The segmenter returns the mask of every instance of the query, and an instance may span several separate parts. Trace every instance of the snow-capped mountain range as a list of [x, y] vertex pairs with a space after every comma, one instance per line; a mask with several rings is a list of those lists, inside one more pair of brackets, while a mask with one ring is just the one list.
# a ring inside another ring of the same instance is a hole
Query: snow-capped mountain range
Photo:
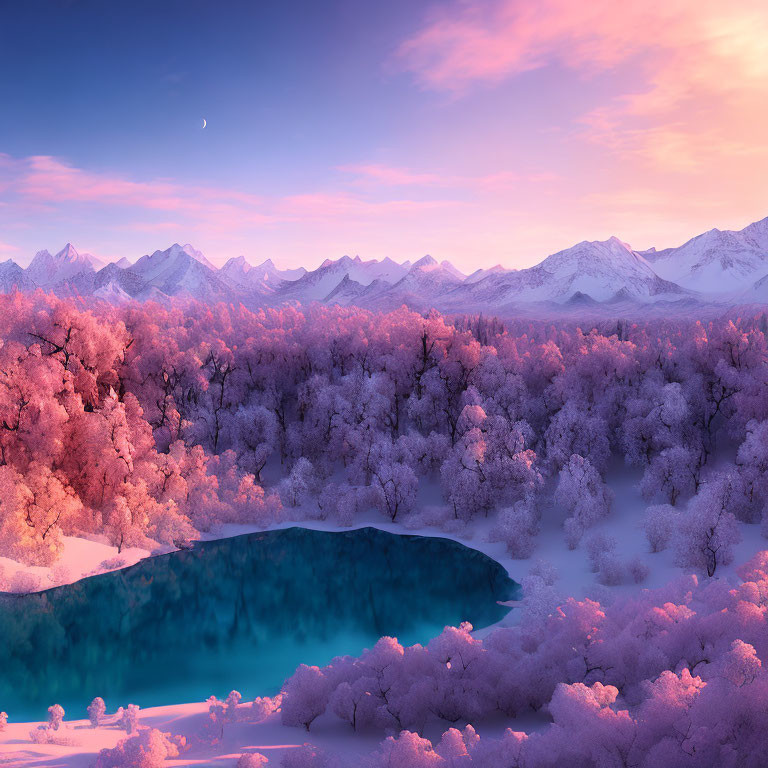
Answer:
[[548, 257], [533, 267], [517, 270], [498, 265], [465, 275], [450, 263], [425, 256], [415, 261], [363, 260], [358, 256], [324, 261], [317, 269], [279, 269], [270, 258], [255, 266], [242, 256], [231, 259], [219, 269], [191, 245], [178, 245], [146, 255], [132, 263], [125, 258], [107, 264], [69, 244], [53, 256], [47, 250], [39, 251], [25, 269], [11, 260], [0, 263], [0, 292], [44, 290], [63, 296], [93, 298], [114, 303], [151, 300], [166, 301], [171, 297], [192, 298], [204, 301], [239, 302], [252, 307], [270, 305], [319, 303], [360, 306], [375, 309], [392, 309], [404, 304], [422, 312], [432, 307], [448, 312], [487, 312], [510, 314], [535, 308], [548, 312], [602, 307], [608, 312], [631, 306], [669, 312], [702, 305], [725, 307], [740, 304], [768, 304], [768, 217], [737, 232], [713, 229], [674, 249], [638, 251], [614, 236], [606, 241], [585, 241]]

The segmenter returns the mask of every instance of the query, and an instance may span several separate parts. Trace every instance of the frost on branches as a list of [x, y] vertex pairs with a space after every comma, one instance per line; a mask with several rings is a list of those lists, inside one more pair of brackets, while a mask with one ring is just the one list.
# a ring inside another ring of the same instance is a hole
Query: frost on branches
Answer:
[[[116, 548], [181, 544], [220, 524], [232, 521], [266, 527], [287, 518], [318, 518], [348, 526], [367, 509], [411, 528], [426, 523], [459, 532], [479, 516], [493, 517], [493, 534], [517, 558], [535, 552], [541, 513], [552, 489], [565, 518], [564, 537], [575, 548], [613, 504], [604, 473], [616, 458], [642, 470], [641, 493], [656, 510], [643, 522], [652, 550], [673, 547], [684, 567], [714, 574], [735, 543], [731, 519], [768, 524], [768, 409], [763, 392], [768, 373], [765, 326], [761, 317], [703, 322], [660, 320], [635, 324], [602, 322], [588, 331], [563, 321], [558, 325], [528, 321], [480, 325], [402, 309], [389, 313], [325, 306], [258, 310], [181, 301], [90, 309], [41, 294], [0, 296], [0, 554], [28, 564], [52, 565], [60, 555], [64, 535], [104, 535]], [[606, 583], [638, 577], [639, 568], [605, 560], [598, 572]], [[421, 483], [427, 479], [440, 488], [443, 503], [427, 507], [417, 502]], [[711, 461], [719, 441], [737, 447], [729, 467]]]
[[[685, 576], [665, 587], [607, 607], [590, 600], [568, 599], [546, 612], [533, 613], [521, 626], [497, 629], [483, 640], [472, 637], [469, 624], [447, 629], [426, 646], [402, 647], [394, 638], [384, 638], [362, 656], [337, 658], [325, 667], [300, 667], [283, 690], [283, 723], [307, 727], [325, 711], [358, 729], [378, 729], [391, 734], [366, 764], [376, 768], [521, 768], [558, 768], [562, 766], [617, 768], [761, 768], [768, 750], [768, 674], [762, 660], [768, 657], [765, 613], [768, 608], [768, 552], [761, 553], [738, 571], [743, 581], [737, 586]], [[500, 714], [510, 718], [528, 711], [546, 711], [552, 723], [530, 734], [508, 729], [500, 738], [480, 737], [471, 724]], [[436, 721], [452, 725], [435, 744], [421, 736], [425, 726]], [[541, 563], [535, 576], [543, 584], [553, 581], [552, 569]]]

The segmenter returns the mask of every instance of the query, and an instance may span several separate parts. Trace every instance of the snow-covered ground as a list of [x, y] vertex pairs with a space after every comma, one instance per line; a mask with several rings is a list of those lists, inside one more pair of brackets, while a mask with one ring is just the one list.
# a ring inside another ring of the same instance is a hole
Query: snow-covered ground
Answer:
[[106, 536], [94, 536], [88, 539], [65, 535], [61, 559], [51, 567], [25, 565], [5, 557], [0, 557], [0, 591], [26, 593], [45, 590], [54, 587], [73, 583], [83, 578], [127, 567], [150, 555], [170, 551], [167, 547], [151, 551], [138, 548], [123, 548], [121, 552], [115, 547], [107, 543]]
[[[476, 518], [462, 533], [448, 533], [432, 526], [415, 526], [391, 522], [372, 509], [360, 515], [351, 529], [374, 527], [387, 532], [449, 538], [486, 554], [502, 564], [513, 579], [520, 582], [541, 559], [556, 565], [559, 575], [559, 585], [562, 593], [577, 597], [627, 594], [639, 589], [660, 587], [680, 573], [671, 548], [659, 553], [651, 553], [642, 527], [642, 516], [648, 505], [636, 490], [641, 474], [616, 460], [605, 478], [615, 495], [611, 515], [587, 531], [584, 541], [597, 533], [603, 533], [618, 540], [618, 553], [625, 561], [638, 556], [650, 567], [650, 574], [642, 584], [628, 583], [612, 587], [599, 586], [590, 567], [584, 543], [572, 551], [566, 545], [561, 527], [566, 513], [553, 504], [543, 510], [541, 528], [532, 557], [522, 560], [510, 558], [503, 543], [487, 540], [495, 518]], [[15, 582], [23, 588], [14, 591], [25, 592], [38, 591], [59, 585], [73, 583], [79, 579], [133, 565], [143, 558], [172, 551], [172, 547], [159, 547], [152, 551], [136, 548], [124, 548], [121, 553], [103, 537], [95, 536], [89, 539], [66, 536], [61, 559], [52, 567], [27, 566], [0, 556], [0, 578], [6, 585]], [[762, 549], [768, 548], [768, 541], [760, 535], [759, 526], [740, 523], [743, 541], [736, 547], [734, 564], [718, 568], [718, 577], [725, 579], [735, 578], [735, 567]], [[285, 509], [290, 519], [269, 528], [273, 530], [296, 526], [325, 531], [351, 530], [330, 521], [306, 519], [307, 509]], [[216, 540], [265, 530], [255, 525], [225, 524], [201, 535], [201, 540]], [[436, 483], [426, 482], [419, 489], [420, 506], [440, 503], [440, 490]], [[25, 582], [24, 573], [32, 577]]]
[[[626, 583], [612, 588], [599, 585], [591, 569], [583, 543], [576, 550], [567, 549], [562, 530], [563, 511], [552, 505], [545, 509], [534, 555], [526, 560], [510, 559], [503, 544], [487, 541], [494, 519], [478, 519], [462, 534], [450, 534], [428, 527], [413, 528], [391, 523], [372, 510], [358, 519], [354, 527], [374, 526], [389, 532], [448, 537], [485, 553], [502, 564], [514, 580], [521, 581], [541, 558], [555, 565], [560, 575], [556, 586], [562, 594], [608, 601], [642, 589], [661, 586], [680, 573], [671, 550], [651, 554], [641, 524], [645, 504], [637, 490], [638, 474], [616, 462], [606, 478], [615, 495], [612, 514], [588, 532], [587, 537], [600, 531], [619, 541], [619, 555], [626, 561], [638, 555], [651, 570], [644, 584]], [[307, 741], [322, 748], [348, 756], [354, 765], [355, 756], [370, 753], [381, 741], [381, 733], [360, 734], [351, 732], [342, 722], [327, 714], [315, 721], [310, 734], [280, 725], [278, 713], [257, 724], [227, 724], [223, 739], [216, 744], [199, 738], [207, 717], [207, 706], [203, 701], [142, 710], [140, 724], [187, 737], [190, 747], [177, 759], [168, 760], [169, 765], [233, 766], [241, 753], [257, 750], [279, 765], [279, 757], [286, 749], [295, 749]], [[0, 735], [0, 766], [91, 766], [99, 749], [114, 746], [126, 734], [113, 723], [92, 730], [87, 721], [72, 721], [60, 733], [65, 744], [32, 744], [28, 733], [38, 725], [33, 723], [10, 723]], [[52, 569], [24, 567], [3, 558], [4, 578], [18, 581], [29, 573], [38, 579], [40, 588], [70, 582], [95, 573], [128, 566], [153, 553], [133, 548], [120, 553], [102, 541], [71, 538], [67, 538], [61, 563]], [[733, 565], [718, 568], [717, 578], [736, 582], [735, 567], [768, 546], [757, 525], [741, 525], [742, 536]], [[225, 525], [203, 537], [209, 539], [229, 537], [262, 529], [239, 525]], [[350, 530], [324, 521], [286, 521], [275, 528], [297, 525], [320, 530]], [[438, 502], [439, 488], [427, 483], [420, 491], [420, 502], [425, 505]], [[495, 736], [511, 724], [507, 720], [478, 727], [479, 732]], [[515, 729], [529, 731], [542, 724], [534, 717], [514, 722]], [[499, 624], [508, 625], [519, 621], [520, 611], [513, 609]], [[439, 736], [440, 724], [434, 724], [435, 732], [424, 735]], [[217, 695], [223, 698], [229, 692], [220, 690]], [[297, 519], [305, 512], [296, 510]]]
[[[188, 747], [178, 758], [166, 760], [169, 766], [193, 765], [232, 767], [243, 753], [258, 752], [270, 759], [270, 763], [277, 765], [285, 751], [297, 748], [308, 742], [330, 752], [343, 752], [352, 758], [372, 752], [382, 739], [379, 733], [353, 734], [349, 727], [327, 714], [314, 723], [310, 735], [303, 730], [281, 725], [278, 713], [257, 724], [235, 723], [226, 725], [222, 740], [211, 741], [199, 738], [207, 722], [208, 706], [204, 703], [192, 703], [141, 710], [139, 724], [187, 738]], [[67, 721], [57, 733], [58, 744], [39, 744], [31, 742], [29, 733], [43, 723], [9, 723], [5, 731], [0, 732], [0, 766], [38, 766], [84, 768], [92, 765], [100, 749], [115, 747], [127, 735], [116, 723], [113, 715], [105, 724], [93, 729], [88, 720]]]

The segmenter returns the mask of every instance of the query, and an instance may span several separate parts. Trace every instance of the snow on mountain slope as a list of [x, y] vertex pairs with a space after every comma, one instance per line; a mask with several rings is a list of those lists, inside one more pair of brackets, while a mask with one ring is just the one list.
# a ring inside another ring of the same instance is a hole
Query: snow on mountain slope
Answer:
[[531, 268], [516, 270], [499, 265], [464, 275], [449, 262], [427, 256], [411, 264], [410, 260], [399, 264], [390, 258], [364, 261], [358, 256], [325, 261], [315, 270], [277, 268], [270, 258], [255, 266], [241, 256], [230, 260], [219, 270], [191, 245], [177, 245], [145, 256], [132, 265], [126, 258], [102, 268], [95, 257], [78, 253], [70, 243], [54, 256], [41, 250], [25, 270], [10, 261], [0, 264], [0, 291], [31, 290], [38, 286], [64, 296], [86, 297], [94, 294], [112, 301], [124, 301], [126, 296], [142, 300], [167, 301], [167, 296], [182, 296], [207, 301], [242, 301], [249, 306], [314, 301], [387, 309], [406, 304], [420, 311], [432, 307], [449, 312], [567, 312], [595, 306], [596, 301], [607, 312], [629, 312], [631, 307], [655, 307], [654, 311], [690, 311], [707, 306], [714, 310], [743, 303], [768, 304], [768, 217], [737, 232], [713, 229], [674, 249], [636, 251], [615, 237], [605, 241], [584, 242], [552, 255]]
[[467, 284], [474, 283], [492, 274], [505, 274], [516, 270], [508, 269], [499, 264], [487, 269], [478, 269], [466, 277], [464, 281]]
[[357, 304], [377, 309], [393, 309], [404, 304], [420, 311], [433, 307], [439, 308], [442, 304], [440, 298], [462, 283], [463, 276], [458, 278], [452, 265], [444, 266], [428, 255], [414, 263], [405, 276], [390, 286], [380, 285], [375, 292], [370, 291], [363, 295]]
[[287, 282], [277, 291], [276, 298], [283, 300], [292, 300], [304, 302], [320, 301], [332, 291], [349, 273], [346, 263], [352, 260], [345, 256], [336, 262], [325, 262], [317, 269], [309, 272], [296, 281]]
[[463, 273], [459, 270], [450, 262], [444, 259], [440, 264], [445, 270], [452, 274], [457, 278], [462, 281], [466, 279], [467, 275]]
[[79, 255], [88, 261], [94, 269], [96, 271], [106, 266], [107, 262], [97, 257], [92, 254], [85, 252], [87, 253], [80, 253]]
[[149, 285], [170, 296], [182, 296], [211, 301], [226, 300], [231, 297], [231, 290], [216, 274], [217, 270], [204, 256], [189, 245], [182, 246], [175, 244], [164, 251], [156, 251], [152, 254], [143, 256], [127, 270], [140, 277]]
[[279, 278], [273, 285], [274, 275], [268, 270], [262, 270], [253, 266], [247, 262], [243, 256], [230, 258], [219, 271], [218, 275], [226, 284], [235, 290], [249, 292], [253, 291], [264, 294], [273, 292], [280, 282]]
[[617, 238], [613, 237], [605, 241], [584, 241], [570, 248], [550, 256], [536, 266], [514, 272], [490, 274], [473, 283], [464, 283], [444, 298], [450, 307], [475, 306], [500, 306], [510, 302], [565, 301], [575, 294], [584, 294], [597, 301], [606, 301], [621, 291], [635, 298], [646, 299], [665, 294], [683, 294], [683, 289], [673, 283], [661, 279], [646, 260]]
[[114, 305], [120, 305], [131, 301], [134, 298], [126, 292], [114, 281], [110, 281], [93, 291], [93, 296]]
[[751, 303], [768, 304], [768, 274], [758, 280], [738, 297], [739, 302]]
[[94, 274], [96, 265], [102, 266], [101, 262], [88, 254], [79, 254], [70, 242], [54, 256], [46, 250], [39, 251], [25, 270], [28, 278], [36, 285], [45, 288], [54, 288], [72, 280], [77, 276], [87, 273]]
[[390, 259], [362, 261], [358, 255], [353, 259], [348, 256], [344, 256], [337, 260], [326, 260], [315, 270], [307, 273], [297, 280], [284, 283], [276, 295], [280, 300], [321, 301], [333, 291], [346, 277], [364, 287], [379, 279], [389, 283], [400, 279], [408, 272], [405, 268]]
[[464, 275], [457, 270], [448, 262], [439, 263], [429, 254], [416, 261], [408, 272], [393, 288], [400, 290], [417, 290], [433, 295], [459, 284], [465, 279]]
[[378, 279], [391, 283], [395, 282], [407, 274], [409, 269], [397, 263], [388, 257], [380, 261], [374, 260], [363, 261], [358, 255], [353, 258], [344, 256], [337, 260], [325, 260], [319, 269], [343, 272], [353, 280], [362, 284], [367, 285]]
[[250, 264], [243, 255], [229, 259], [219, 271], [219, 275], [224, 281], [235, 289], [262, 294], [268, 294], [273, 292], [285, 282], [298, 280], [308, 272], [304, 268], [279, 270], [274, 264], [270, 258], [255, 266]]
[[94, 294], [111, 284], [130, 297], [135, 297], [149, 286], [145, 279], [129, 269], [121, 268], [118, 262], [109, 264], [97, 272], [94, 278]]
[[258, 272], [269, 275], [284, 281], [292, 281], [297, 280], [307, 273], [307, 269], [303, 267], [292, 269], [281, 269], [276, 266], [271, 259], [267, 259], [260, 264], [253, 267]]
[[375, 302], [377, 297], [385, 296], [392, 285], [384, 280], [377, 279], [367, 285], [354, 281], [347, 274], [338, 285], [323, 299], [323, 303], [347, 306], [351, 305], [366, 306], [372, 306]]
[[35, 285], [23, 269], [10, 258], [4, 262], [0, 263], [0, 292], [5, 293], [9, 293], [15, 290], [24, 291], [30, 291], [35, 289]]
[[722, 293], [749, 290], [752, 284], [768, 272], [768, 218], [754, 223], [739, 231], [713, 229], [691, 239], [681, 246], [657, 251], [653, 249], [644, 253], [656, 272], [662, 277], [690, 289], [705, 293]]

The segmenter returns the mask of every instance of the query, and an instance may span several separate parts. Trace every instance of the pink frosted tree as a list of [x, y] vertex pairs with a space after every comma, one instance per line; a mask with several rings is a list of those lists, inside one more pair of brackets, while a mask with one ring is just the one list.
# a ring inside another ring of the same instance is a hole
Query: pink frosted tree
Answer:
[[606, 485], [589, 460], [577, 454], [573, 454], [560, 472], [555, 498], [556, 502], [568, 512], [568, 517], [565, 522], [565, 533], [568, 546], [572, 549], [577, 546], [584, 532], [598, 520], [608, 515], [613, 499], [613, 493]]
[[120, 716], [118, 719], [118, 723], [129, 735], [137, 733], [139, 729], [139, 718], [140, 706], [133, 704], [129, 704], [126, 708], [118, 713]]
[[729, 511], [732, 499], [735, 493], [733, 477], [725, 473], [712, 479], [690, 503], [687, 512], [681, 517], [676, 538], [676, 563], [684, 568], [692, 568], [706, 573], [710, 577], [714, 575], [719, 565], [726, 565], [733, 561], [733, 547], [742, 539], [735, 516]]
[[282, 501], [286, 506], [295, 507], [303, 503], [316, 481], [316, 476], [312, 464], [308, 459], [301, 457], [294, 464], [289, 474], [279, 485], [279, 490]]
[[412, 469], [405, 463], [384, 458], [373, 470], [373, 480], [372, 485], [374, 489], [373, 499], [375, 506], [393, 522], [411, 512], [415, 505], [418, 480]]
[[643, 518], [643, 527], [652, 552], [659, 552], [666, 549], [672, 539], [680, 518], [680, 513], [670, 505], [654, 505], [647, 508]]
[[431, 742], [410, 731], [404, 730], [396, 737], [390, 737], [383, 743], [380, 752], [374, 757], [374, 767], [379, 768], [444, 768], [446, 761], [438, 754], [434, 750]]
[[171, 735], [152, 728], [148, 728], [141, 731], [136, 735], [123, 739], [113, 749], [102, 749], [95, 763], [95, 768], [161, 768], [165, 765], [168, 758], [177, 758], [186, 745], [184, 737]]
[[683, 446], [676, 446], [663, 450], [651, 460], [640, 482], [640, 489], [644, 499], [651, 501], [658, 497], [674, 506], [680, 497], [689, 495], [694, 493], [698, 485], [691, 451]]
[[240, 756], [236, 764], [236, 768], [263, 768], [267, 765], [269, 761], [263, 754], [256, 752], [248, 752], [250, 753], [245, 753]]
[[281, 713], [281, 717], [283, 725], [302, 726], [308, 731], [312, 722], [326, 710], [331, 692], [331, 682], [320, 668], [301, 664], [297, 669], [293, 676], [286, 681], [284, 688], [284, 698]]
[[54, 704], [48, 708], [48, 727], [52, 730], [58, 730], [62, 724], [65, 713], [64, 708], [57, 704]]
[[97, 728], [100, 724], [102, 719], [106, 712], [106, 706], [104, 700], [100, 697], [95, 697], [87, 708], [88, 717], [92, 728]]
[[539, 516], [532, 500], [528, 501], [519, 501], [515, 505], [500, 510], [496, 521], [489, 534], [489, 541], [502, 541], [506, 546], [507, 552], [514, 558], [524, 559], [530, 557], [535, 548], [536, 537], [539, 532]]

